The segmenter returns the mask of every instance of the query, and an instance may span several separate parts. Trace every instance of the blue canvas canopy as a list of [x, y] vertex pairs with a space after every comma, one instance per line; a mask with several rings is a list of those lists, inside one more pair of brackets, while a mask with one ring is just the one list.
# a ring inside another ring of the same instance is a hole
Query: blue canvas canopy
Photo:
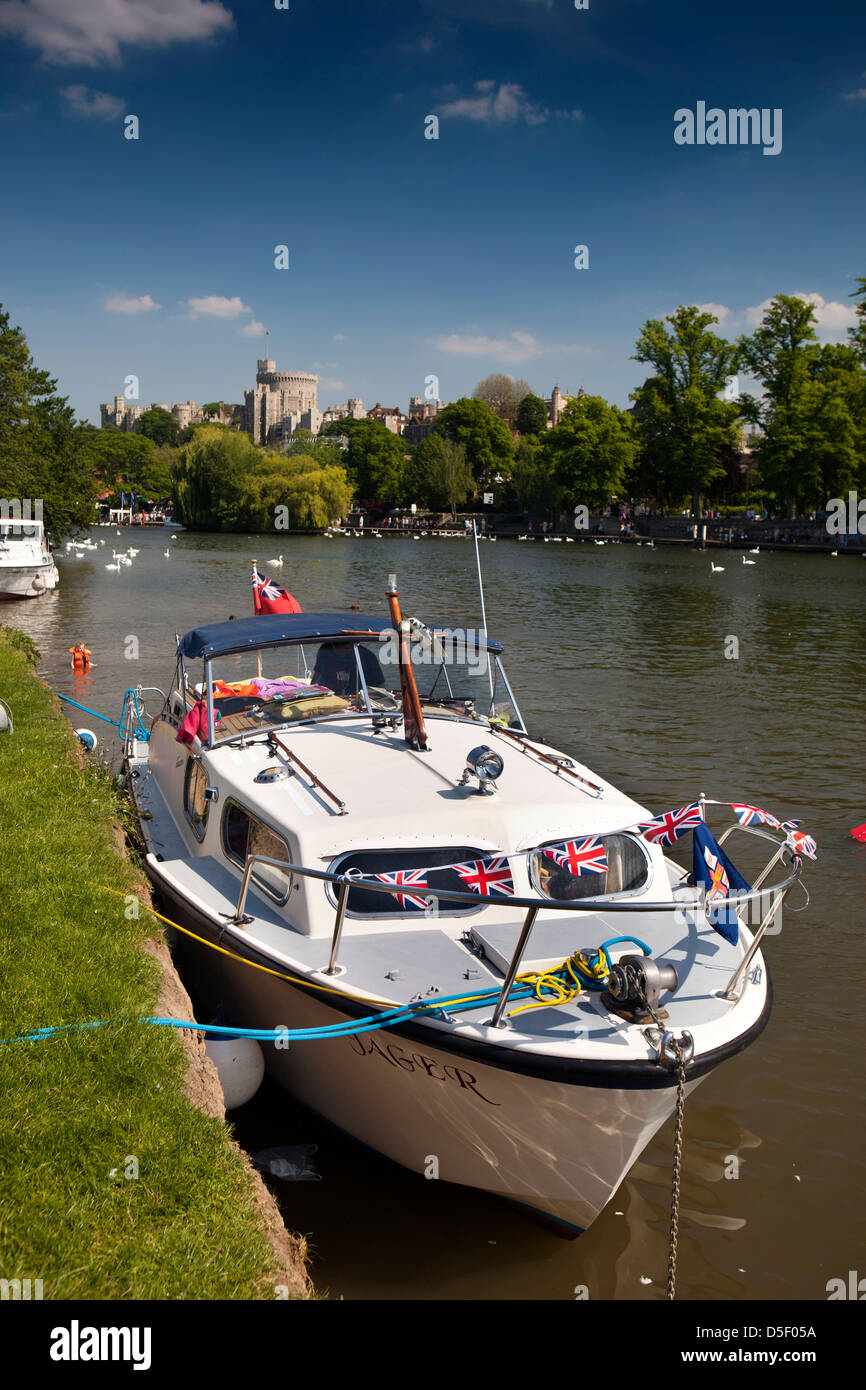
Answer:
[[[254, 616], [205, 625], [191, 630], [180, 639], [177, 652], [186, 659], [210, 658], [284, 643], [333, 640], [362, 636], [377, 638], [392, 627], [388, 620], [364, 614], [311, 612]], [[490, 639], [484, 644], [479, 633], [474, 640], [495, 654], [502, 651], [501, 644]], [[460, 640], [470, 636], [459, 629], [433, 628], [435, 632], [445, 636], [452, 632]]]

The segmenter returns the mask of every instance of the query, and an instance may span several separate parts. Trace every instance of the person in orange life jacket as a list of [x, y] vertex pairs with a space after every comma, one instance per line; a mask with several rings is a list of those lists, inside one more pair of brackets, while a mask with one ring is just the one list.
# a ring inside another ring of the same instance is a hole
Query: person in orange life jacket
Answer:
[[71, 666], [77, 670], [87, 670], [91, 668], [91, 652], [81, 640], [68, 650], [72, 657]]

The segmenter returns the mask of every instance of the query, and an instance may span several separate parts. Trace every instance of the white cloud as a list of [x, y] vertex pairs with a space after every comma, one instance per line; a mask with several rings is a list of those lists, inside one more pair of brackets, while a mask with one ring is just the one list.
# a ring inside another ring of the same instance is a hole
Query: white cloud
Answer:
[[726, 320], [730, 317], [731, 311], [727, 306], [712, 302], [707, 302], [695, 306], [702, 312], [706, 312], [711, 314], [718, 319], [720, 325], [724, 324]]
[[[866, 100], [866, 87], [862, 87], [854, 91], [848, 92], [842, 94], [845, 100], [853, 101]], [[861, 78], [866, 78], [866, 71], [861, 73]]]
[[252, 320], [240, 328], [240, 335], [249, 338], [261, 337], [265, 330], [264, 324], [252, 318]]
[[162, 305], [154, 301], [150, 294], [137, 297], [127, 297], [117, 293], [106, 298], [103, 306], [106, 311], [114, 313], [133, 315], [161, 309]]
[[126, 111], [126, 104], [123, 99], [108, 93], [94, 90], [82, 84], [74, 84], [61, 89], [60, 95], [64, 100], [68, 112], [72, 115], [103, 120], [113, 120], [118, 118]]
[[187, 303], [190, 310], [190, 317], [195, 318], [206, 316], [228, 319], [236, 318], [252, 311], [242, 301], [239, 297], [229, 298], [211, 295], [210, 296], [188, 299]]
[[346, 390], [346, 383], [341, 380], [334, 378], [320, 378], [318, 385], [324, 390], [333, 391]]
[[483, 356], [506, 363], [521, 363], [554, 351], [559, 352], [582, 351], [580, 345], [545, 344], [538, 341], [532, 334], [514, 330], [508, 338], [493, 338], [482, 335], [450, 334], [431, 340], [435, 347], [443, 352], [467, 356]]
[[341, 333], [337, 333], [332, 336], [332, 341], [337, 342], [344, 342], [348, 340], [345, 335]]
[[[522, 86], [516, 83], [497, 83], [491, 79], [474, 83], [474, 96], [461, 97], [447, 103], [439, 111], [440, 118], [460, 118], [493, 125], [523, 121], [530, 126], [546, 122], [552, 113], [547, 109], [531, 101]], [[573, 119], [582, 119], [582, 113], [578, 110], [570, 112], [558, 111], [553, 114]]]
[[[844, 337], [847, 327], [856, 325], [856, 315], [852, 306], [836, 301], [828, 301], [816, 292], [808, 293], [796, 291], [793, 296], [813, 306], [816, 321], [815, 326], [818, 333], [831, 337]], [[750, 327], [757, 327], [761, 322], [772, 301], [768, 297], [760, 305], [747, 307], [744, 317]]]
[[119, 62], [121, 45], [144, 45], [164, 47], [176, 42], [202, 40], [233, 28], [234, 20], [229, 10], [216, 0], [60, 0], [0, 0], [0, 33], [16, 37], [38, 50], [43, 59], [54, 64], [95, 66]]

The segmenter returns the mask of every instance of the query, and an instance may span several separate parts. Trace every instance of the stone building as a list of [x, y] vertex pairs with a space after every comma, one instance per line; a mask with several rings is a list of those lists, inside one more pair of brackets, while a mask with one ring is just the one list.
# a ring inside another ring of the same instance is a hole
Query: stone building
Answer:
[[367, 418], [381, 423], [395, 435], [400, 436], [405, 425], [409, 423], [408, 417], [402, 413], [399, 407], [384, 407], [378, 401], [375, 407], [366, 412]]
[[365, 418], [362, 398], [349, 398], [345, 404], [329, 406], [322, 414], [322, 427], [345, 418], [358, 419]]
[[[567, 392], [563, 393], [557, 383], [553, 389], [552, 396], [545, 401], [548, 413], [548, 428], [552, 428], [559, 424], [564, 408], [571, 400], [575, 398], [572, 394]], [[582, 385], [577, 395], [581, 397], [586, 394]]]
[[143, 406], [131, 403], [122, 395], [116, 395], [112, 404], [100, 404], [101, 428], [112, 426], [124, 432], [135, 432], [138, 420], [144, 410]]
[[317, 375], [293, 372], [277, 372], [275, 359], [258, 359], [255, 389], [245, 391], [245, 426], [256, 444], [276, 443], [288, 440], [297, 428], [307, 429], [316, 435], [321, 427], [322, 416], [317, 403]]

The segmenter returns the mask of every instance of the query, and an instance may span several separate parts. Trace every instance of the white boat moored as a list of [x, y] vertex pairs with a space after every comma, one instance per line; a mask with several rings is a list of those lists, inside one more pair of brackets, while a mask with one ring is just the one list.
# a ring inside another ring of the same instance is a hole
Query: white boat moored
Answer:
[[[267, 1068], [289, 1091], [355, 1138], [419, 1173], [485, 1190], [518, 1202], [575, 1235], [592, 1223], [676, 1104], [678, 1082], [689, 1092], [718, 1065], [754, 1042], [770, 1017], [771, 989], [760, 941], [801, 869], [800, 851], [780, 823], [731, 825], [716, 843], [707, 825], [704, 797], [659, 818], [575, 760], [530, 737], [504, 671], [501, 645], [479, 633], [403, 621], [393, 582], [386, 616], [316, 612], [262, 616], [202, 626], [179, 639], [175, 680], [147, 738], [129, 737], [126, 762], [147, 848], [146, 867], [179, 931], [172, 937], [203, 1018], [217, 1008], [231, 1027], [262, 1030]], [[772, 856], [751, 892], [722, 849], [731, 829], [772, 842]], [[686, 832], [695, 838], [693, 875], [663, 852]]]

